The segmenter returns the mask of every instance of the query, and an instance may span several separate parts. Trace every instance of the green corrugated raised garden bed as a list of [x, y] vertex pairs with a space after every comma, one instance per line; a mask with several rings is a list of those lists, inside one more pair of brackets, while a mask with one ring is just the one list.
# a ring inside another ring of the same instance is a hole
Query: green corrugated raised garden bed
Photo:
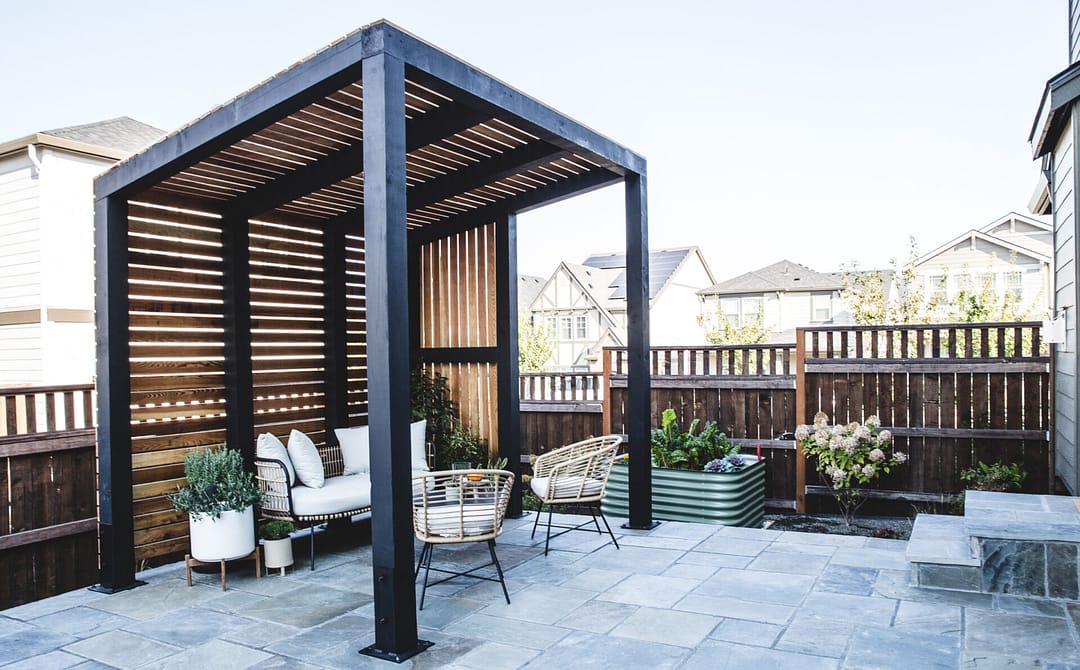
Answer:
[[[654, 519], [692, 522], [751, 527], [761, 527], [764, 517], [765, 461], [751, 455], [742, 455], [742, 459], [748, 464], [736, 472], [714, 472], [652, 467], [652, 515]], [[612, 468], [602, 505], [603, 514], [624, 517], [629, 516], [629, 469], [626, 461], [620, 461]]]

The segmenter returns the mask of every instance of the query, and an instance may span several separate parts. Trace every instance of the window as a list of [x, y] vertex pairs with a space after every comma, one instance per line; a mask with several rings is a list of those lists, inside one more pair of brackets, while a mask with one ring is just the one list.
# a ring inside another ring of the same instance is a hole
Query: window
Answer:
[[956, 284], [957, 292], [961, 293], [971, 294], [974, 290], [974, 284], [972, 276], [969, 274], [963, 274], [956, 277]]
[[561, 338], [565, 340], [571, 340], [573, 335], [572, 330], [572, 318], [567, 316], [568, 317], [560, 317], [560, 330]]
[[723, 298], [720, 302], [721, 311], [727, 321], [733, 326], [737, 327], [741, 325], [740, 316], [740, 307], [738, 298]]
[[944, 302], [948, 300], [947, 289], [947, 279], [946, 275], [937, 274], [929, 276], [929, 297], [934, 300]]
[[762, 297], [743, 297], [741, 302], [743, 325], [756, 323], [762, 312]]
[[1010, 297], [1018, 301], [1022, 299], [1022, 273], [1019, 271], [1009, 271], [1004, 273], [1003, 277], [1004, 281], [1004, 290], [1007, 297]]
[[977, 277], [977, 284], [976, 286], [977, 290], [986, 291], [992, 291], [996, 290], [996, 277], [994, 273], [980, 273]]
[[547, 317], [545, 318], [547, 333], [549, 338], [554, 339], [556, 336], [556, 317]]
[[816, 322], [825, 322], [831, 320], [832, 316], [831, 310], [832, 306], [832, 297], [831, 293], [816, 293], [811, 295], [811, 321]]
[[575, 321], [575, 330], [576, 338], [580, 340], [588, 339], [587, 317], [580, 315], [574, 317]]

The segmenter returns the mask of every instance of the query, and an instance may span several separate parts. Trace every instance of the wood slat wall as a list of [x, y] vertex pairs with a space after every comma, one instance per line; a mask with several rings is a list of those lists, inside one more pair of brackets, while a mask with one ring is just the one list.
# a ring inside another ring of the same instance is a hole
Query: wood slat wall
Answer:
[[223, 444], [225, 437], [224, 355], [222, 301], [221, 220], [216, 214], [183, 211], [146, 202], [129, 203], [131, 390], [133, 491], [136, 561], [177, 553], [187, 549], [187, 516], [172, 510], [167, 498], [183, 481], [183, 458], [192, 448]]
[[307, 433], [316, 443], [325, 442], [325, 398], [324, 383], [325, 353], [323, 338], [325, 330], [322, 232], [318, 228], [260, 220], [250, 222], [250, 259], [252, 368], [256, 434], [270, 432], [286, 441], [292, 429]]
[[426, 362], [426, 369], [447, 378], [451, 397], [466, 428], [481, 438], [493, 458], [498, 451], [498, 427], [497, 366], [489, 360], [469, 360], [470, 354], [465, 349], [493, 352], [496, 345], [496, 267], [495, 224], [490, 224], [422, 245], [420, 249], [420, 327], [419, 339], [422, 352], [449, 356], [453, 361]]

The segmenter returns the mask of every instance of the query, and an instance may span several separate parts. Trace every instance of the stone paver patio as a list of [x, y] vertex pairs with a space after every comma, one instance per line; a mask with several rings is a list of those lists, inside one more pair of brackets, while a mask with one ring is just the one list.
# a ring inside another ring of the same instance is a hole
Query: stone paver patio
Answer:
[[[357, 650], [373, 642], [370, 547], [364, 522], [321, 538], [316, 571], [306, 568], [306, 537], [297, 541], [297, 566], [286, 574], [256, 579], [250, 566], [230, 566], [227, 592], [220, 592], [215, 574], [196, 575], [196, 585], [188, 588], [180, 564], [141, 573], [149, 585], [111, 596], [81, 590], [0, 612], [0, 668], [59, 668], [445, 668], [511, 669], [515, 668], [792, 669], [1080, 668], [1080, 606], [1007, 596], [912, 589], [902, 541], [664, 522], [649, 533], [616, 529], [623, 549], [617, 550], [595, 534], [572, 533], [553, 540], [550, 556], [543, 556], [543, 542], [529, 539], [532, 517], [509, 522], [498, 546], [513, 604], [505, 605], [498, 584], [461, 579], [432, 588], [420, 617], [421, 635], [436, 646], [400, 666], [358, 655]], [[466, 565], [487, 557], [484, 546], [436, 551], [435, 560]]]

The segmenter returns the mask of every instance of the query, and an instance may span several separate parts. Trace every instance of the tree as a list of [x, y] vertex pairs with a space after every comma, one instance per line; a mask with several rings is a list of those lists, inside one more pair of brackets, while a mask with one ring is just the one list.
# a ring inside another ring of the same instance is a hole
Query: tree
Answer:
[[703, 315], [698, 317], [699, 324], [704, 328], [706, 341], [711, 344], [724, 345], [747, 344], [756, 344], [765, 343], [768, 338], [768, 332], [764, 327], [763, 316], [760, 312], [741, 326], [733, 324], [718, 306], [714, 314], [710, 316]]
[[518, 343], [519, 355], [519, 372], [540, 372], [545, 370], [554, 351], [554, 347], [550, 335], [542, 322], [534, 323], [530, 314], [523, 311], [519, 313]]
[[930, 323], [937, 320], [938, 301], [935, 297], [928, 298], [914, 268], [918, 256], [915, 238], [910, 236], [907, 257], [902, 261], [892, 259], [894, 291], [892, 295], [887, 295], [886, 279], [881, 271], [859, 272], [857, 261], [843, 269], [841, 297], [850, 306], [855, 323], [859, 325], [873, 325]]

